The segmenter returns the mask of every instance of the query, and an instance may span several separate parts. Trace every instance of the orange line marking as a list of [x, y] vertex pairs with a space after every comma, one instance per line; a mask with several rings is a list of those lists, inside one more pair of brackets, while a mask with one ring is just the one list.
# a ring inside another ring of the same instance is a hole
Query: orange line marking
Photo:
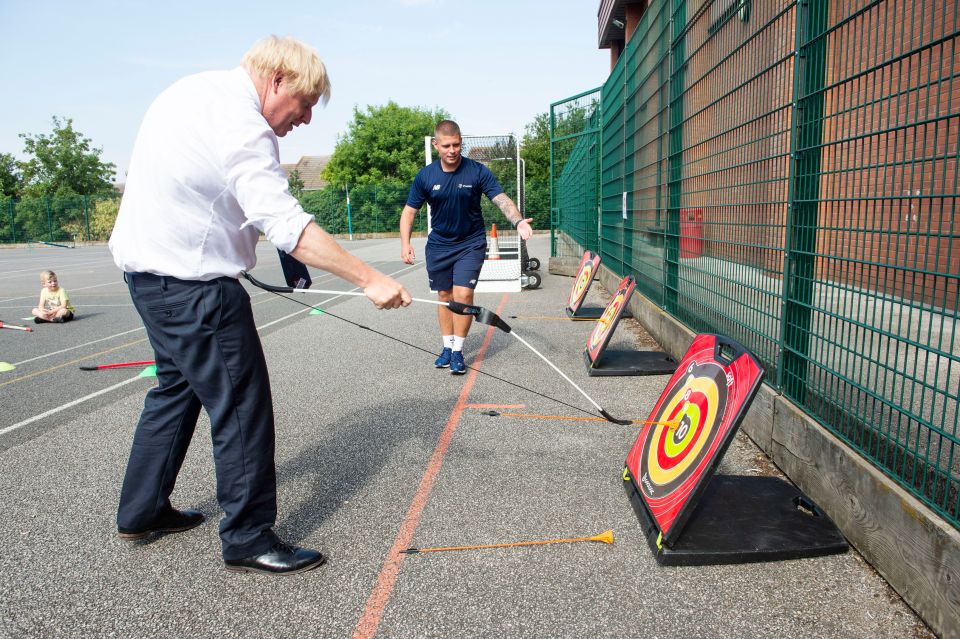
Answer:
[[526, 404], [467, 404], [463, 407], [468, 408], [482, 409], [485, 408], [526, 408]]
[[[366, 605], [353, 634], [354, 639], [364, 639], [373, 637], [376, 633], [405, 557], [401, 552], [410, 546], [421, 516], [440, 470], [445, 455], [478, 374], [476, 370], [470, 370], [461, 392], [435, 448], [419, 486], [413, 497], [395, 540], [388, 553]], [[472, 369], [479, 369], [495, 329], [492, 325], [487, 331], [481, 347], [472, 365]], [[500, 315], [508, 296], [505, 292], [500, 301], [496, 313]]]

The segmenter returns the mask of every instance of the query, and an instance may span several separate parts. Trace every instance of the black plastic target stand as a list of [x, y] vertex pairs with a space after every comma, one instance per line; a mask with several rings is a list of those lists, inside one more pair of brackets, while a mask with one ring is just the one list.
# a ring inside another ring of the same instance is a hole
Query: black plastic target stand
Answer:
[[662, 351], [629, 350], [607, 349], [608, 344], [621, 319], [629, 316], [627, 307], [635, 287], [635, 278], [628, 274], [621, 282], [588, 338], [584, 355], [585, 366], [589, 376], [615, 376], [670, 375], [676, 370], [678, 363], [673, 357]]
[[806, 558], [842, 553], [847, 550], [847, 542], [831, 520], [800, 491], [787, 482], [776, 477], [764, 477], [717, 475], [712, 478], [677, 540], [670, 547], [663, 543], [659, 530], [652, 520], [628, 471], [624, 468], [624, 486], [658, 565], [681, 566], [732, 564]]
[[847, 542], [827, 515], [793, 485], [776, 477], [714, 475], [715, 471], [760, 387], [764, 371], [758, 360], [741, 345], [725, 336], [698, 334], [664, 389], [647, 421], [630, 450], [623, 471], [624, 486], [658, 564], [676, 566], [743, 563], [812, 557], [846, 552]]

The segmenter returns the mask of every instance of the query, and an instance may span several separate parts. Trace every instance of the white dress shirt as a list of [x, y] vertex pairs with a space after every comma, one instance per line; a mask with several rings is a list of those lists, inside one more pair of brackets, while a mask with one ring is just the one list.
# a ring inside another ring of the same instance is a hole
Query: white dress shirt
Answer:
[[183, 78], [161, 93], [147, 111], [136, 140], [118, 216], [109, 243], [116, 265], [127, 272], [146, 272], [191, 280], [208, 280], [223, 276], [236, 277], [256, 264], [255, 251], [260, 231], [278, 248], [291, 253], [306, 225], [313, 219], [289, 192], [287, 180], [280, 166], [278, 139], [260, 112], [260, 102], [251, 78], [242, 67], [233, 70], [201, 73]]

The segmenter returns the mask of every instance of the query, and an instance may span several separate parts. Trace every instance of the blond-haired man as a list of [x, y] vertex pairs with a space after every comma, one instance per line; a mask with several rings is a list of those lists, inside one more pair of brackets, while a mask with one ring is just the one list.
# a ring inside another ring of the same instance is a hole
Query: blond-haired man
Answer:
[[255, 265], [259, 234], [302, 262], [341, 277], [362, 288], [376, 307], [390, 309], [408, 305], [412, 299], [402, 285], [345, 251], [307, 215], [289, 192], [279, 161], [278, 138], [311, 121], [314, 107], [329, 98], [330, 85], [324, 64], [312, 48], [296, 40], [272, 36], [254, 45], [236, 69], [201, 73], [181, 79], [159, 95], [147, 111], [136, 140], [120, 210], [109, 245], [155, 351], [158, 383], [147, 395], [135, 435], [120, 498], [117, 521], [120, 538], [141, 539], [155, 533], [183, 532], [204, 522], [203, 513], [175, 510], [169, 499], [202, 407], [210, 417], [217, 482], [217, 496], [224, 513], [219, 529], [226, 569], [286, 575], [315, 568], [326, 560], [320, 552], [287, 545], [273, 532], [276, 516], [276, 476], [274, 458], [274, 416], [268, 375], [248, 296], [237, 278]]

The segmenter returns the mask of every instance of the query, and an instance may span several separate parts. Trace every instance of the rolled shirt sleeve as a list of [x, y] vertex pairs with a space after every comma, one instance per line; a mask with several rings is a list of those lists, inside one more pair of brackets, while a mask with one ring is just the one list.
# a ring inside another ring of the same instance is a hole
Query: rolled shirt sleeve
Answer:
[[245, 118], [244, 125], [228, 132], [228, 136], [235, 142], [227, 147], [222, 159], [227, 189], [233, 194], [242, 209], [247, 220], [241, 227], [253, 226], [263, 233], [272, 244], [288, 253], [294, 250], [305, 227], [313, 220], [313, 216], [305, 212], [299, 202], [290, 194], [287, 180], [280, 166], [278, 142], [276, 136], [263, 119]]

